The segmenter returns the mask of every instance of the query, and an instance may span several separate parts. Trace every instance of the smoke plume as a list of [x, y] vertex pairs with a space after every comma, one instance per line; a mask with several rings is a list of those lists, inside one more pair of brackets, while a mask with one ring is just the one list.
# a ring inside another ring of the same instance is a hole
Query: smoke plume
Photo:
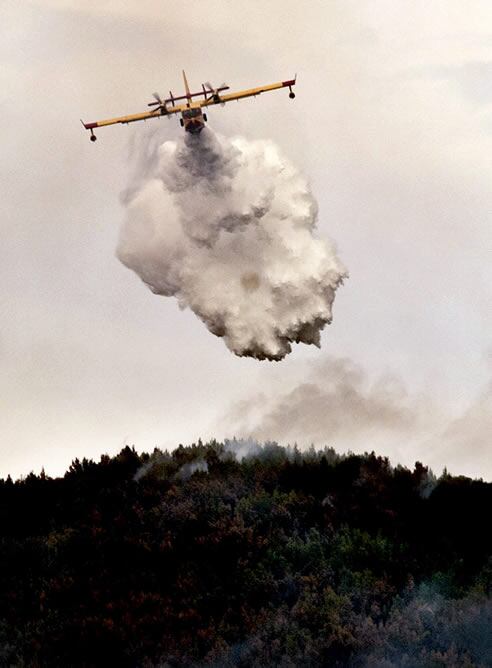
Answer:
[[216, 430], [219, 434], [226, 424], [226, 433], [241, 436], [239, 444], [274, 440], [283, 444], [296, 442], [301, 448], [313, 444], [318, 447], [329, 445], [340, 451], [348, 449], [357, 452], [374, 450], [390, 457], [393, 462], [411, 466], [417, 458], [437, 470], [447, 467], [453, 474], [492, 480], [492, 381], [488, 383], [470, 402], [465, 410], [457, 413], [451, 406], [440, 402], [428, 392], [410, 392], [400, 376], [387, 373], [375, 378], [358, 363], [345, 358], [324, 357], [313, 364], [303, 363], [299, 370], [299, 377], [274, 383], [266, 376], [260, 381], [262, 390], [237, 402], [220, 419]]
[[238, 356], [250, 356], [258, 359], [279, 360], [290, 352], [293, 341], [320, 346], [320, 332], [332, 319], [332, 307], [336, 290], [347, 274], [330, 243], [313, 237], [317, 216], [317, 204], [305, 180], [270, 141], [250, 141], [243, 138], [228, 139], [205, 129], [199, 136], [186, 134], [182, 139], [147, 146], [141, 168], [124, 197], [127, 213], [117, 252], [119, 259], [138, 274], [155, 294], [177, 297], [180, 308], [190, 307], [212, 333], [223, 338], [228, 348]]
[[421, 422], [428, 426], [428, 420], [424, 419], [426, 407], [417, 398], [409, 396], [404, 385], [397, 377], [388, 375], [372, 380], [362, 367], [349, 359], [326, 357], [314, 364], [304, 366], [303, 377], [290, 386], [285, 382], [281, 388], [264, 386], [262, 392], [237, 403], [225, 418], [237, 434], [246, 435], [261, 441], [270, 440], [308, 445], [312, 443], [319, 446], [334, 443], [338, 446], [370, 448], [374, 447], [374, 441], [390, 443], [396, 437], [404, 435], [406, 439], [421, 426]]

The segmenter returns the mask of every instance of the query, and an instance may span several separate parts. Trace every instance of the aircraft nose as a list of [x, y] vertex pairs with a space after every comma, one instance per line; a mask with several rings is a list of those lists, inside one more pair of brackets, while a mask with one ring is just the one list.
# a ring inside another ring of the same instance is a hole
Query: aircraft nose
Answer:
[[200, 132], [203, 128], [203, 124], [199, 121], [194, 120], [189, 122], [187, 126], [187, 130], [192, 133], [196, 133]]

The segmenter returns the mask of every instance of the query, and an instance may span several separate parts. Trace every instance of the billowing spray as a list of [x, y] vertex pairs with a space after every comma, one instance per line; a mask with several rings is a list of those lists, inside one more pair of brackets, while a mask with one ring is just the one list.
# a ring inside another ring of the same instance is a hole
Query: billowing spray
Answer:
[[214, 335], [223, 337], [228, 348], [237, 355], [278, 361], [290, 353], [292, 342], [319, 345], [321, 329], [332, 320], [332, 306], [337, 288], [347, 274], [330, 243], [313, 237], [317, 214], [316, 202], [305, 180], [270, 141], [250, 141], [243, 138], [226, 139], [206, 129], [198, 136], [188, 136], [145, 149], [146, 163], [124, 197], [127, 212], [117, 251], [119, 259], [138, 274], [154, 293], [177, 298], [181, 308], [190, 307]]

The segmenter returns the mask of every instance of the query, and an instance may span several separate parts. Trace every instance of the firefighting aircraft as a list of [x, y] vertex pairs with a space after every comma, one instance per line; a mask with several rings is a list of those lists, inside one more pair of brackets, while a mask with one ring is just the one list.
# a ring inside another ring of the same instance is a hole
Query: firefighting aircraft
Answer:
[[[215, 88], [208, 82], [204, 83], [200, 92], [191, 93], [184, 70], [183, 76], [186, 94], [175, 97], [170, 90], [170, 98], [162, 99], [157, 92], [152, 95], [156, 100], [147, 105], [156, 108], [146, 112], [89, 123], [82, 122], [85, 128], [90, 131], [90, 140], [94, 142], [97, 138], [94, 132], [95, 128], [121, 123], [126, 124], [138, 121], [181, 113], [180, 124], [186, 131], [195, 134], [200, 133], [207, 121], [207, 114], [202, 112], [202, 108], [217, 104], [223, 105], [227, 102], [259, 95], [263, 93], [285, 87], [289, 87], [289, 96], [292, 100], [296, 96], [292, 89], [296, 83], [296, 79], [276, 83], [250, 89], [243, 90], [236, 93], [221, 94], [230, 88], [225, 84]], [[197, 101], [194, 99], [201, 96], [205, 98]], [[180, 104], [175, 103], [182, 100], [187, 101]]]

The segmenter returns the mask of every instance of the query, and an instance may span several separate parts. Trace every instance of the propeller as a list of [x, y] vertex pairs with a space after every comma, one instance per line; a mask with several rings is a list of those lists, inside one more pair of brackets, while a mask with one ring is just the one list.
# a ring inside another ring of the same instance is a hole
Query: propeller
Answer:
[[163, 114], [167, 113], [166, 102], [161, 99], [160, 95], [156, 92], [155, 91], [152, 95], [155, 99], [157, 101], [149, 103], [148, 102], [148, 106], [154, 106], [156, 107], [155, 111], [156, 111], [160, 108], [161, 109]]
[[155, 102], [149, 102], [147, 106], [150, 107], [154, 107], [158, 105], [161, 107], [164, 107], [166, 103], [162, 99], [159, 93], [152, 93], [152, 97], [155, 98]]
[[[222, 83], [219, 87], [214, 88], [210, 82], [205, 82], [205, 84], [204, 85], [211, 94], [214, 100], [214, 101], [218, 102], [222, 101], [220, 100], [219, 90], [228, 86], [227, 85], [226, 83]], [[221, 102], [223, 106], [226, 102]]]
[[148, 106], [154, 106], [158, 105], [162, 107], [166, 105], [165, 104], [163, 100], [161, 99], [160, 95], [156, 92], [155, 91], [152, 95], [155, 99], [157, 101], [149, 103], [148, 102]]

